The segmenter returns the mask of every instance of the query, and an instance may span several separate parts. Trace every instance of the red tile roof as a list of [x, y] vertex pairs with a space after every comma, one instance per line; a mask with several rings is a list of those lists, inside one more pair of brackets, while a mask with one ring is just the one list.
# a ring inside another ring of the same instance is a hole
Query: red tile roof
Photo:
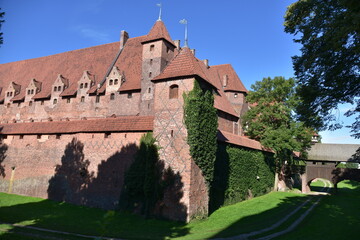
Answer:
[[157, 21], [156, 21], [152, 28], [142, 42], [144, 43], [153, 41], [161, 39], [164, 39], [170, 43], [175, 47], [175, 45], [170, 36], [167, 30], [165, 25], [164, 25], [163, 21], [159, 20]]
[[211, 66], [212, 70], [217, 72], [221, 86], [222, 88], [223, 80], [223, 76], [226, 75], [228, 76], [228, 81], [227, 85], [224, 89], [225, 93], [227, 91], [243, 92], [247, 93], [248, 92], [235, 71], [232, 66], [231, 64], [225, 64], [221, 65]]
[[[59, 73], [69, 81], [69, 87], [60, 95], [63, 96], [75, 95], [78, 85], [77, 83], [85, 70], [89, 71], [95, 78], [96, 83], [95, 86], [103, 79], [109, 67], [113, 61], [119, 49], [119, 42], [113, 43], [61, 53], [49, 56], [2, 64], [0, 64], [0, 87], [7, 88], [11, 82], [15, 82], [21, 85], [20, 95], [15, 99], [22, 98], [25, 94], [25, 89], [33, 78], [37, 79], [38, 81], [42, 82], [42, 88], [40, 92], [33, 97], [34, 99], [49, 98], [51, 94], [51, 87]], [[116, 66], [125, 73], [126, 79], [126, 83], [123, 88], [132, 89], [140, 89], [141, 71], [142, 46], [141, 43], [145, 36], [130, 38], [126, 43], [123, 51], [116, 63]], [[0, 95], [0, 99], [4, 99], [4, 90]]]
[[22, 123], [18, 123], [0, 124], [0, 134], [46, 134], [69, 133], [77, 133], [100, 132], [112, 132], [135, 131], [153, 131], [153, 124], [154, 116], [127, 116], [125, 117], [107, 118], [103, 119], [87, 120], [65, 121], [34, 122]]
[[232, 144], [239, 146], [245, 147], [258, 150], [265, 150], [265, 149], [260, 143], [260, 142], [250, 139], [244, 136], [241, 136], [237, 135], [224, 131], [218, 131], [218, 136], [217, 134], [218, 141], [224, 142]]

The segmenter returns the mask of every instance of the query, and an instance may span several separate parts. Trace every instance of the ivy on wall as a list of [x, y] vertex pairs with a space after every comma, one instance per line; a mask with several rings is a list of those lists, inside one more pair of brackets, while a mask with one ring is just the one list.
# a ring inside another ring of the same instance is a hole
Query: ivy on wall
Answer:
[[197, 165], [202, 171], [204, 177], [209, 189], [213, 180], [214, 170], [214, 163], [216, 158], [217, 140], [216, 136], [217, 134], [218, 120], [216, 110], [214, 107], [214, 98], [213, 93], [209, 90], [205, 90], [201, 89], [199, 82], [195, 80], [193, 90], [183, 96], [184, 98], [184, 119], [188, 134], [187, 141], [190, 147], [190, 154]]
[[211, 191], [210, 211], [213, 211], [223, 205], [227, 205], [242, 201], [250, 197], [256, 197], [267, 193], [272, 190], [274, 175], [274, 160], [272, 154], [238, 147], [233, 147], [224, 143], [219, 143], [216, 162], [215, 165], [215, 176]]

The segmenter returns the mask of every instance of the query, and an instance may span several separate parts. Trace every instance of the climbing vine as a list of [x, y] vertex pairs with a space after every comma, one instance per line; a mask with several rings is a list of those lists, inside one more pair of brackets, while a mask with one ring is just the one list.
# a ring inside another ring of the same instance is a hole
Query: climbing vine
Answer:
[[213, 179], [214, 171], [214, 164], [216, 157], [217, 142], [216, 138], [218, 123], [216, 110], [214, 107], [214, 98], [213, 93], [209, 90], [202, 90], [197, 80], [194, 80], [194, 89], [187, 94], [184, 94], [184, 119], [188, 134], [187, 141], [190, 147], [190, 154], [197, 165], [202, 171], [204, 177], [209, 189]]

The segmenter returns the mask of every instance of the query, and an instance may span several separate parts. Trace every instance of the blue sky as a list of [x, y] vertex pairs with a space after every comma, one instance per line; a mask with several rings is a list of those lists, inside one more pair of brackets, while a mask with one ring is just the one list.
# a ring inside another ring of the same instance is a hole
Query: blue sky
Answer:
[[[173, 40], [180, 39], [184, 44], [184, 26], [179, 24], [179, 20], [184, 18], [188, 20], [189, 47], [196, 49], [196, 56], [200, 59], [209, 59], [210, 65], [231, 63], [248, 90], [255, 81], [260, 81], [264, 77], [283, 76], [287, 78], [294, 76], [291, 60], [291, 56], [299, 54], [300, 45], [295, 44], [292, 40], [293, 36], [283, 33], [283, 19], [286, 9], [294, 0], [230, 0], [226, 1], [200, 0], [196, 1], [184, 0], [180, 1], [168, 0], [159, 1], [155, 0], [133, 0], [129, 1], [115, 0], [21, 0], [0, 0], [0, 7], [6, 12], [5, 21], [1, 30], [4, 34], [4, 43], [0, 48], [0, 63], [9, 62], [45, 56], [72, 50], [118, 41], [121, 30], [126, 30], [131, 37], [146, 35], [159, 16], [159, 8], [155, 5], [161, 1], [163, 6], [162, 18]], [[323, 142], [350, 143], [358, 143], [358, 141], [350, 137], [347, 128], [333, 132], [322, 132]], [[339, 120], [349, 124], [348, 119], [339, 114]], [[338, 111], [340, 113], [350, 106], [341, 106]]]

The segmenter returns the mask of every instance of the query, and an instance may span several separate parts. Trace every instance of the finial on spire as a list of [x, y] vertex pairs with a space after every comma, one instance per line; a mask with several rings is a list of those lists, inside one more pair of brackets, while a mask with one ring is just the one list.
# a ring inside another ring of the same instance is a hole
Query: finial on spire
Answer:
[[161, 16], [162, 18], [162, 3], [158, 3], [157, 6], [160, 8], [159, 13], [159, 17], [157, 21], [162, 21]]
[[185, 25], [185, 43], [184, 47], [188, 47], [188, 43], [187, 28], [187, 23], [188, 23], [186, 19], [182, 19], [181, 21], [180, 19], [180, 23]]

